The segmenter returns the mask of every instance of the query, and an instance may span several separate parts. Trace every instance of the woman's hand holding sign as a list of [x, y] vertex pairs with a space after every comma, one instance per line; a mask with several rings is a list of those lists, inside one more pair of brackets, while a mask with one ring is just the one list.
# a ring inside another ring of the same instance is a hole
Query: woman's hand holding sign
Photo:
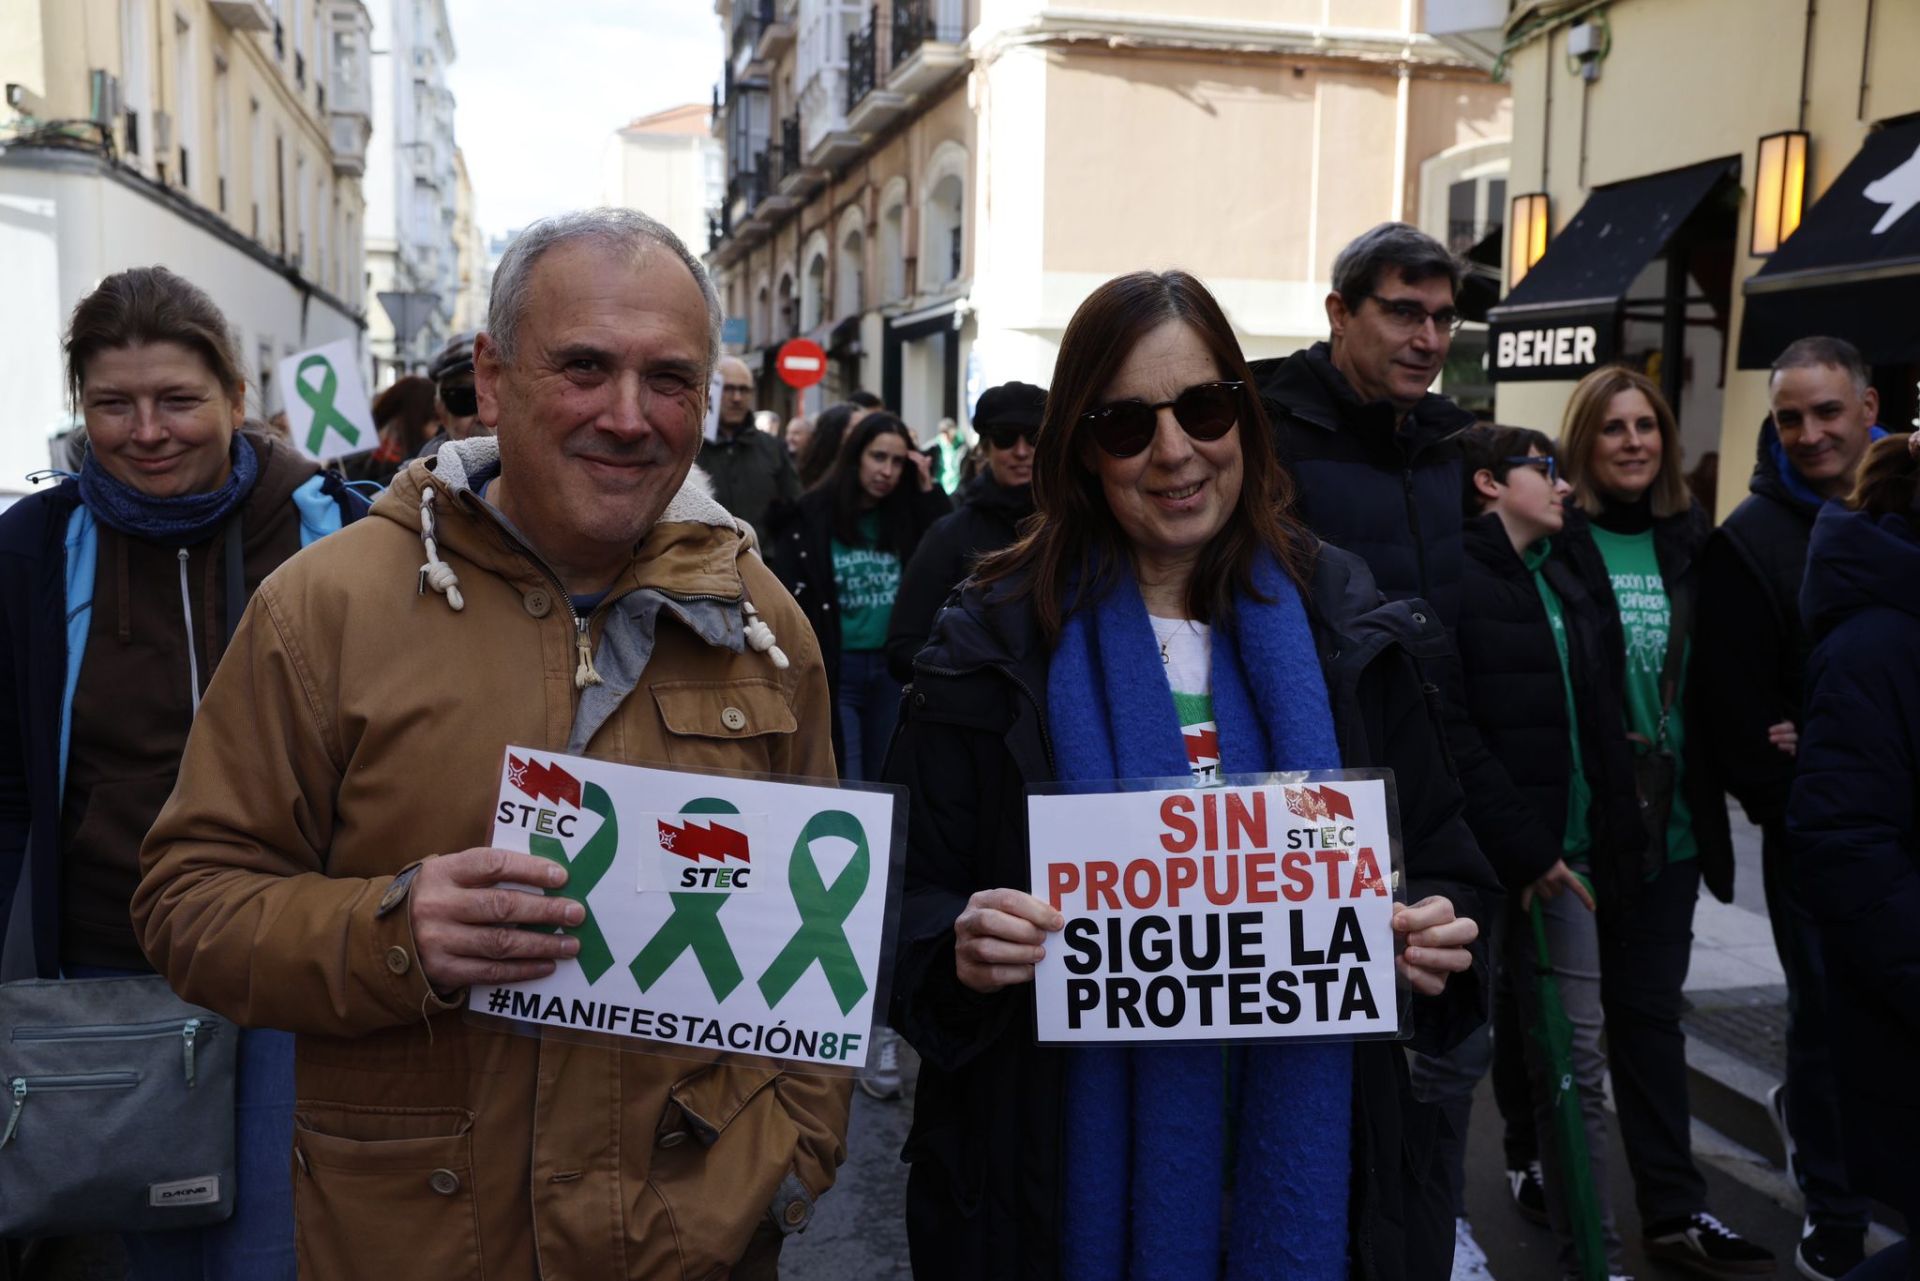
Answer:
[[1433, 895], [1411, 906], [1395, 904], [1392, 925], [1395, 932], [1406, 936], [1406, 947], [1397, 962], [1400, 972], [1405, 975], [1417, 993], [1430, 996], [1441, 995], [1449, 974], [1468, 971], [1473, 963], [1469, 947], [1479, 934], [1478, 925], [1471, 918], [1457, 918], [1450, 900]]
[[497, 848], [480, 847], [430, 858], [420, 865], [409, 894], [409, 909], [418, 963], [434, 989], [445, 994], [470, 985], [500, 985], [544, 977], [554, 971], [556, 959], [573, 956], [580, 946], [573, 937], [520, 926], [557, 927], [579, 925], [585, 914], [581, 905], [567, 898], [517, 890], [508, 885], [524, 885], [539, 891], [560, 887], [567, 879], [566, 869], [547, 859]]
[[1061, 930], [1065, 918], [1044, 901], [1009, 887], [974, 892], [962, 913], [955, 920], [955, 960], [958, 979], [971, 990], [987, 995], [1008, 986], [1033, 982], [1035, 965], [1045, 956], [1044, 942], [1046, 933]]

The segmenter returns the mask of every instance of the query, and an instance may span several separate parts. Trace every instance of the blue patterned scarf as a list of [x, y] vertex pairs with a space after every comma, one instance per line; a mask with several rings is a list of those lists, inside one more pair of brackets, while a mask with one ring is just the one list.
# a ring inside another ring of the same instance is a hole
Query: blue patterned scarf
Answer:
[[[1291, 1281], [1340, 1281], [1345, 1277], [1351, 1137], [1352, 1046], [1331, 1044], [1232, 1047], [1084, 1048], [1069, 1052], [1066, 1092], [1063, 1276], [1069, 1281], [1209, 1281], [1283, 1277]], [[1186, 776], [1189, 771], [1181, 729], [1145, 605], [1130, 574], [1098, 604], [1075, 611], [1050, 662], [1048, 707], [1062, 780], [1086, 780]], [[1263, 556], [1254, 577], [1261, 600], [1236, 599], [1233, 619], [1213, 631], [1211, 675], [1213, 705], [1226, 774], [1339, 767], [1340, 759], [1323, 675], [1300, 593], [1274, 560]], [[1225, 1199], [1228, 1106], [1236, 1108], [1230, 1223]], [[1238, 1098], [1228, 1098], [1228, 1062]]]
[[150, 496], [111, 475], [92, 452], [87, 454], [79, 476], [80, 498], [97, 520], [120, 533], [150, 541], [192, 546], [210, 536], [248, 497], [258, 477], [259, 466], [254, 447], [237, 432], [230, 443], [231, 472], [224, 485], [210, 492], [169, 497]]

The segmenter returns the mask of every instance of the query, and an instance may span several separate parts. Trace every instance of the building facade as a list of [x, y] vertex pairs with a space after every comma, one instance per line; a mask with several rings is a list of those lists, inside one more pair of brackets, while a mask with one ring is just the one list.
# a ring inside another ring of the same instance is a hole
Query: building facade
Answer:
[[0, 493], [21, 492], [25, 473], [47, 465], [49, 440], [74, 422], [63, 384], [60, 342], [71, 309], [104, 275], [136, 265], [164, 264], [207, 289], [232, 325], [249, 378], [248, 411], [261, 417], [280, 407], [272, 370], [287, 355], [322, 343], [363, 336], [364, 206], [361, 187], [372, 109], [367, 93], [369, 16], [359, 0], [8, 0], [0, 6], [0, 78], [11, 87], [0, 123], [0, 252], [9, 303], [0, 312], [0, 399], [10, 410], [0, 434]]
[[696, 250], [706, 243], [708, 212], [718, 207], [724, 194], [724, 147], [714, 135], [709, 107], [705, 102], [676, 107], [637, 118], [613, 133], [605, 149], [601, 200], [604, 205], [639, 209], [660, 220]]
[[1492, 360], [1500, 420], [1556, 432], [1576, 379], [1598, 363], [1629, 362], [1663, 383], [1678, 412], [1688, 467], [1717, 450], [1719, 511], [1726, 512], [1744, 494], [1759, 431], [1768, 412], [1767, 366], [1789, 340], [1812, 332], [1836, 333], [1857, 343], [1875, 366], [1886, 425], [1900, 431], [1914, 418], [1920, 327], [1909, 299], [1920, 250], [1920, 121], [1920, 83], [1906, 72], [1920, 54], [1920, 6], [1891, 0], [1619, 0], [1600, 8], [1518, 0], [1499, 6], [1505, 25], [1478, 42], [1503, 60], [1515, 100], [1509, 198], [1536, 220], [1528, 254], [1507, 262], [1508, 293], [1494, 313]]
[[457, 284], [452, 322], [455, 333], [484, 329], [491, 282], [486, 239], [478, 222], [473, 190], [463, 153], [455, 148], [456, 211], [454, 234]]
[[373, 59], [373, 97], [376, 122], [365, 180], [367, 215], [365, 302], [376, 387], [406, 372], [420, 372], [454, 329], [461, 288], [457, 227], [459, 204], [453, 97], [445, 73], [457, 56], [445, 0], [369, 0], [376, 47]]
[[[979, 390], [1012, 379], [1048, 384], [1062, 332], [1075, 307], [1104, 279], [1132, 269], [1183, 267], [1203, 277], [1220, 297], [1250, 356], [1281, 355], [1326, 335], [1324, 300], [1332, 257], [1351, 236], [1384, 219], [1410, 219], [1473, 240], [1501, 215], [1509, 126], [1507, 89], [1418, 28], [1418, 6], [1405, 0], [1109, 0], [1097, 12], [1051, 0], [903, 0], [875, 7], [843, 0], [722, 0], [728, 56], [715, 97], [716, 131], [726, 145], [727, 198], [712, 218], [710, 259], [730, 318], [747, 321], [743, 356], [759, 368], [767, 406], [817, 408], [860, 386], [877, 392], [924, 436], [945, 416], [965, 421]], [[830, 376], [821, 388], [795, 399], [771, 377], [772, 351], [794, 335], [811, 336], [829, 351]], [[1464, 203], [1445, 193], [1466, 183]]]

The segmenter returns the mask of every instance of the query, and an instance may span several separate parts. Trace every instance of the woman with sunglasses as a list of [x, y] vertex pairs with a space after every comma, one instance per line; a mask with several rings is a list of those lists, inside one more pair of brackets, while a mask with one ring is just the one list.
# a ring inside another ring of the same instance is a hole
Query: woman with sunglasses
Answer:
[[1677, 421], [1657, 387], [1641, 373], [1618, 366], [1595, 370], [1578, 383], [1565, 411], [1559, 455], [1575, 504], [1590, 521], [1592, 539], [1569, 546], [1589, 573], [1609, 581], [1612, 607], [1620, 619], [1623, 651], [1608, 658], [1622, 670], [1623, 716], [1634, 751], [1647, 840], [1643, 860], [1611, 884], [1602, 879], [1599, 914], [1602, 997], [1616, 1107], [1649, 1256], [1710, 1273], [1771, 1269], [1772, 1253], [1731, 1231], [1706, 1209], [1706, 1184], [1692, 1157], [1681, 994], [1690, 959], [1693, 917], [1702, 881], [1723, 901], [1732, 901], [1733, 854], [1724, 800], [1687, 723], [1686, 666], [1699, 556], [1711, 522], [1687, 491]]
[[1484, 966], [1475, 966], [1475, 920], [1494, 881], [1470, 838], [1409, 653], [1445, 645], [1437, 621], [1416, 601], [1384, 606], [1359, 560], [1315, 542], [1288, 514], [1290, 491], [1231, 327], [1210, 293], [1189, 274], [1124, 275], [1093, 291], [1066, 328], [1035, 450], [1035, 516], [1014, 546], [983, 564], [921, 651], [886, 777], [911, 789], [909, 848], [892, 1006], [893, 1022], [924, 1057], [911, 1136], [907, 1222], [917, 1278], [1287, 1277], [1301, 1281], [1406, 1277], [1450, 1248], [1453, 1222], [1445, 1209], [1422, 1218], [1437, 1113], [1411, 1101], [1401, 1045], [1390, 1042], [1068, 1051], [1034, 1044], [1033, 970], [1063, 923], [1028, 883], [1027, 790], [1045, 782], [1337, 766], [1392, 766], [1399, 789], [1411, 907], [1395, 910], [1413, 997], [1414, 1046], [1444, 1051], [1485, 1017]]

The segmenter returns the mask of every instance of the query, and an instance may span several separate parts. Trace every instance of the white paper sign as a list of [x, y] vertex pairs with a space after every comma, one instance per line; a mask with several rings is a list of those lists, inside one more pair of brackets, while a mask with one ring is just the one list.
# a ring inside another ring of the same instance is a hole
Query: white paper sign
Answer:
[[369, 400], [360, 372], [356, 343], [348, 338], [288, 357], [275, 370], [292, 439], [302, 452], [317, 462], [372, 449], [379, 443]]
[[1393, 819], [1388, 784], [1373, 771], [1324, 771], [1301, 783], [1176, 790], [1034, 795], [1029, 798], [1032, 891], [1065, 915], [1065, 929], [1047, 939], [1045, 959], [1036, 967], [1037, 1038], [1041, 1043], [1168, 1042], [1396, 1034], [1399, 1018], [1393, 930]]
[[895, 802], [891, 794], [634, 767], [516, 747], [503, 760], [492, 844], [553, 859], [570, 868], [569, 884], [557, 892], [584, 902], [589, 918], [571, 931], [582, 948], [545, 980], [469, 990], [470, 1010], [556, 1027], [823, 1065], [858, 1068], [866, 1059], [882, 956]]

